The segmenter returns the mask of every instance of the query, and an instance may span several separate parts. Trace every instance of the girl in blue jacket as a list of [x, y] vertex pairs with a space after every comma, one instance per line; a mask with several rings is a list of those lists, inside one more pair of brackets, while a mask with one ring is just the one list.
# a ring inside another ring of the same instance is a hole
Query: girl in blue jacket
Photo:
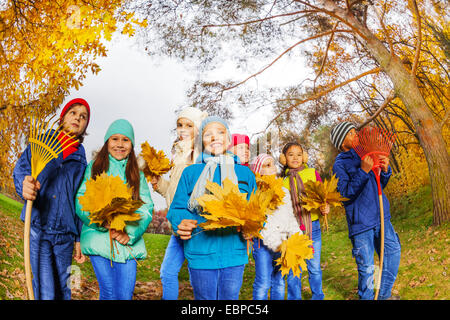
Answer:
[[[374, 249], [379, 255], [381, 238], [380, 229], [380, 212], [376, 179], [372, 170], [373, 162], [372, 157], [365, 157], [363, 161], [351, 146], [356, 136], [356, 128], [351, 122], [342, 122], [331, 130], [330, 137], [333, 145], [342, 152], [337, 156], [333, 167], [333, 171], [338, 179], [338, 190], [342, 196], [350, 199], [344, 203], [350, 238], [353, 247], [352, 254], [356, 261], [358, 270], [358, 292], [360, 299], [369, 300], [374, 300], [374, 292], [373, 277], [376, 266], [374, 264]], [[383, 200], [385, 227], [385, 245], [383, 269], [379, 295], [380, 300], [390, 298], [392, 289], [398, 272], [401, 248], [399, 238], [390, 221], [389, 201], [383, 191]], [[386, 186], [392, 173], [388, 157], [380, 157], [381, 168], [380, 181], [383, 190]]]
[[[31, 151], [29, 146], [25, 149], [14, 168], [13, 177], [17, 194], [24, 200], [34, 200], [31, 216], [30, 243], [30, 255], [33, 278], [33, 288], [35, 299], [48, 300], [62, 299], [70, 301], [71, 291], [67, 284], [70, 274], [70, 268], [75, 245], [75, 260], [81, 264], [84, 260], [80, 248], [80, 233], [82, 224], [75, 213], [74, 199], [76, 191], [82, 180], [86, 164], [85, 151], [81, 143], [84, 137], [89, 120], [90, 112], [89, 104], [85, 100], [78, 98], [67, 102], [60, 115], [60, 122], [63, 126], [62, 131], [71, 132], [77, 137], [80, 142], [65, 150], [55, 159], [49, 162], [36, 181], [31, 176]], [[61, 144], [67, 137], [60, 132], [58, 139]], [[24, 221], [26, 206], [24, 206], [20, 218]]]
[[235, 300], [239, 298], [239, 292], [242, 284], [244, 268], [248, 260], [246, 239], [235, 227], [225, 228], [209, 231], [203, 231], [198, 225], [207, 220], [199, 215], [199, 203], [195, 200], [206, 192], [205, 185], [208, 180], [220, 184], [226, 177], [238, 185], [241, 192], [246, 193], [248, 198], [256, 188], [255, 176], [248, 167], [240, 165], [237, 157], [226, 152], [231, 140], [228, 127], [225, 121], [218, 117], [208, 117], [201, 124], [199, 136], [202, 142], [203, 151], [194, 164], [184, 169], [173, 200], [167, 215], [174, 231], [184, 242], [184, 251], [188, 266], [195, 299], [200, 300]]

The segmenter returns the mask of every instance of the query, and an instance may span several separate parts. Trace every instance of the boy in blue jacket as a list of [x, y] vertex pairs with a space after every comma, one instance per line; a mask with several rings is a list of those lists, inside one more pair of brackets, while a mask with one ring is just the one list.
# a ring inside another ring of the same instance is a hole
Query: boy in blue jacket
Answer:
[[[61, 145], [69, 138], [62, 131], [72, 133], [78, 138], [79, 142], [64, 150], [59, 156], [48, 163], [36, 180], [31, 177], [31, 152], [29, 144], [16, 164], [13, 173], [14, 182], [17, 194], [24, 200], [34, 200], [31, 216], [30, 243], [30, 256], [33, 279], [33, 292], [36, 300], [71, 300], [71, 291], [67, 284], [70, 274], [70, 267], [72, 263], [72, 256], [75, 247], [75, 260], [81, 264], [85, 259], [81, 252], [80, 245], [80, 234], [82, 223], [75, 213], [75, 197], [77, 189], [82, 181], [86, 165], [85, 151], [82, 144], [90, 116], [90, 106], [84, 99], [77, 98], [67, 102], [60, 115], [60, 122], [63, 126], [57, 138]], [[22, 221], [25, 217], [26, 205], [24, 205], [21, 216]]]
[[[352, 147], [353, 140], [357, 138], [355, 126], [349, 122], [342, 122], [331, 130], [330, 138], [333, 145], [342, 152], [337, 156], [333, 167], [333, 171], [338, 179], [338, 191], [349, 200], [344, 203], [349, 232], [349, 237], [353, 246], [352, 254], [356, 261], [358, 272], [358, 292], [360, 299], [369, 300], [374, 300], [374, 272], [376, 267], [374, 263], [374, 249], [379, 256], [381, 235], [380, 230], [380, 213], [376, 179], [372, 170], [373, 160], [370, 156], [362, 160]], [[379, 295], [379, 300], [391, 298], [391, 291], [397, 275], [400, 262], [400, 256], [401, 248], [399, 238], [390, 221], [389, 201], [383, 191], [383, 200], [385, 227], [385, 245], [383, 269]], [[386, 187], [392, 172], [388, 157], [380, 157], [381, 169], [380, 179], [382, 190]]]
[[196, 199], [206, 193], [205, 185], [208, 180], [220, 184], [226, 178], [237, 184], [241, 192], [247, 194], [247, 199], [256, 188], [255, 176], [248, 167], [240, 165], [236, 156], [227, 152], [227, 148], [231, 141], [228, 127], [225, 121], [218, 117], [208, 117], [202, 122], [199, 134], [204, 152], [200, 154], [195, 164], [185, 168], [179, 181], [175, 195], [167, 215], [174, 231], [184, 242], [184, 253], [188, 263], [190, 278], [196, 300], [235, 300], [239, 298], [239, 292], [242, 284], [244, 268], [248, 261], [246, 237], [234, 227], [224, 228], [204, 232], [198, 225], [207, 220], [199, 214], [199, 206]]

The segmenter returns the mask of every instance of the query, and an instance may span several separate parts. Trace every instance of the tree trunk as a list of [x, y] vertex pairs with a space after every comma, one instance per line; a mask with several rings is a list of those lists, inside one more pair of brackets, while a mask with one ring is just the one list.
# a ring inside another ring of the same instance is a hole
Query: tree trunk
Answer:
[[339, 7], [333, 1], [324, 1], [328, 8], [333, 7], [333, 12], [356, 28], [363, 34], [366, 39], [358, 36], [385, 73], [389, 76], [394, 86], [395, 93], [402, 101], [406, 107], [413, 123], [428, 163], [433, 202], [433, 224], [438, 225], [450, 219], [450, 186], [448, 179], [450, 176], [450, 157], [447, 151], [446, 144], [441, 132], [439, 124], [435, 120], [424, 99], [417, 85], [416, 78], [403, 65], [401, 61], [395, 54], [391, 54], [378, 38], [369, 30], [364, 26], [351, 14]]

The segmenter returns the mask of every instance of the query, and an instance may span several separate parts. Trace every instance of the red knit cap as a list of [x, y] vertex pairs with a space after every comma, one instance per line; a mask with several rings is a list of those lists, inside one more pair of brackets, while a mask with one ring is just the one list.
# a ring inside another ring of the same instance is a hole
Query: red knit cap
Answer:
[[86, 100], [85, 100], [81, 98], [77, 98], [70, 100], [64, 107], [61, 112], [60, 117], [60, 121], [62, 121], [64, 117], [64, 116], [71, 106], [75, 104], [80, 104], [86, 107], [88, 114], [87, 122], [86, 127], [88, 126], [90, 118], [90, 107]]
[[231, 141], [232, 139], [231, 143], [228, 148], [229, 149], [239, 144], [245, 143], [248, 145], [250, 145], [250, 141], [248, 136], [247, 135], [237, 134], [232, 134]]

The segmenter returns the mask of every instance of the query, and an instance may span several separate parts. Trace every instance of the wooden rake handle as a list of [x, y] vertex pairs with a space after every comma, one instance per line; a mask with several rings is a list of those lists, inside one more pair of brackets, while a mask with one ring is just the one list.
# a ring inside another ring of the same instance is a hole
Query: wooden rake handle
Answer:
[[379, 267], [379, 271], [378, 278], [376, 284], [376, 289], [375, 296], [374, 300], [378, 300], [379, 293], [381, 285], [382, 274], [383, 270], [384, 254], [384, 210], [382, 194], [381, 186], [380, 181], [380, 172], [381, 170], [382, 169], [378, 168], [374, 171], [377, 183], [378, 193], [380, 212], [380, 227], [381, 239], [380, 244]]
[[32, 283], [32, 272], [30, 260], [30, 237], [31, 217], [33, 201], [27, 199], [25, 219], [24, 232], [24, 265], [25, 269], [26, 283], [28, 294], [28, 300], [35, 300]]

